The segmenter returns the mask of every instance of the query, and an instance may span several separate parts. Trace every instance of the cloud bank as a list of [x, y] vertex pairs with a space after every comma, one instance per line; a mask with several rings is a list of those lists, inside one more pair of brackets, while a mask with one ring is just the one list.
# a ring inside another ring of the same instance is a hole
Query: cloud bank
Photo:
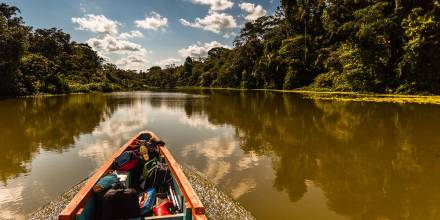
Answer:
[[234, 3], [232, 1], [228, 0], [193, 0], [191, 1], [195, 4], [206, 5], [210, 6], [210, 11], [222, 11], [233, 7]]
[[210, 12], [206, 17], [202, 18], [197, 17], [194, 22], [190, 22], [184, 19], [179, 20], [182, 25], [201, 29], [215, 33], [220, 33], [225, 29], [232, 29], [237, 27], [237, 23], [234, 17], [231, 15], [224, 13]]
[[133, 31], [131, 31], [127, 33], [121, 33], [119, 36], [119, 38], [123, 39], [136, 38], [141, 38], [145, 36], [139, 31], [135, 30]]
[[213, 48], [218, 47], [231, 48], [227, 45], [225, 45], [220, 43], [216, 41], [211, 41], [213, 42], [205, 43], [197, 42], [197, 44], [191, 45], [186, 48], [183, 48], [178, 51], [179, 54], [183, 57], [205, 57], [208, 55], [208, 51], [212, 49]]
[[266, 15], [267, 13], [267, 11], [260, 5], [256, 5], [252, 3], [248, 3], [244, 2], [239, 4], [240, 9], [247, 13], [246, 14], [245, 17], [246, 21], [254, 21], [259, 18]]
[[99, 15], [89, 14], [84, 17], [74, 17], [71, 19], [73, 23], [79, 25], [78, 29], [83, 30], [85, 30], [97, 33], [113, 34], [117, 34], [118, 30], [118, 27], [119, 23], [113, 20], [107, 18], [103, 15]]
[[155, 30], [153, 31], [161, 30], [165, 30], [165, 26], [166, 28], [168, 25], [168, 19], [165, 17], [163, 17], [159, 14], [153, 11], [153, 12], [150, 13], [150, 17], [145, 17], [145, 19], [141, 20], [135, 20], [134, 23], [135, 23], [137, 27], [146, 29]]

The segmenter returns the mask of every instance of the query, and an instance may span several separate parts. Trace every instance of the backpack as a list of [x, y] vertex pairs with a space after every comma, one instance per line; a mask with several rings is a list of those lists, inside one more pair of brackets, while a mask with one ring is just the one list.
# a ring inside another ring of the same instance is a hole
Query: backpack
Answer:
[[141, 211], [139, 205], [138, 193], [133, 189], [109, 189], [104, 195], [102, 203], [102, 212], [101, 219], [104, 220], [119, 219], [136, 218], [140, 217]]
[[123, 171], [129, 171], [138, 165], [139, 161], [139, 156], [137, 152], [135, 151], [125, 151], [119, 156], [115, 159], [112, 165], [112, 168], [116, 170]]
[[116, 174], [112, 173], [103, 177], [93, 186], [93, 190], [95, 193], [99, 193], [104, 192], [111, 188], [115, 188], [122, 185], [120, 183]]
[[148, 154], [149, 158], [159, 158], [160, 156], [159, 150], [159, 146], [164, 146], [165, 144], [165, 142], [161, 141], [154, 141], [148, 138], [149, 139], [146, 139], [140, 140], [139, 146], [145, 146], [148, 150]]
[[163, 191], [166, 191], [166, 187], [172, 182], [172, 178], [168, 165], [159, 161], [156, 159], [151, 159], [151, 160], [145, 163], [141, 177], [141, 182], [142, 180], [141, 187], [142, 189], [151, 188], [156, 188], [159, 192]]

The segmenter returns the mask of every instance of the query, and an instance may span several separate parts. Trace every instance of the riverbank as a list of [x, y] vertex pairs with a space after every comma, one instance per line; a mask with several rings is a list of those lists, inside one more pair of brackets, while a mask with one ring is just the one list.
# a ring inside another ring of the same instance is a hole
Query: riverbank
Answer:
[[[173, 89], [146, 88], [145, 90], [121, 90], [106, 92], [99, 91], [81, 92], [58, 94], [46, 94], [48, 93], [16, 97], [14, 98], [43, 97], [71, 95], [88, 94], [103, 94], [115, 92], [130, 92], [153, 91], [199, 90], [214, 90], [237, 91], [264, 91], [269, 92], [292, 93], [302, 94], [306, 98], [321, 100], [330, 100], [350, 102], [350, 101], [365, 102], [373, 102], [396, 103], [405, 104], [405, 103], [428, 104], [433, 104], [440, 105], [440, 95], [417, 95], [395, 94], [362, 93], [350, 92], [342, 92], [319, 90], [310, 89], [312, 90], [303, 89], [291, 90], [263, 89], [251, 89], [229, 88], [203, 87], [178, 87]], [[1, 97], [0, 99], [10, 99], [15, 97]]]
[[105, 94], [117, 92], [131, 92], [144, 91], [148, 91], [157, 89], [158, 88], [148, 87], [144, 87], [144, 89], [129, 89], [131, 88], [122, 89], [107, 91], [92, 90], [88, 91], [77, 91], [66, 93], [42, 93], [30, 95], [16, 96], [0, 96], [0, 100], [10, 99], [23, 98], [45, 97], [59, 96], [74, 95], [94, 94]]
[[309, 98], [314, 99], [325, 100], [348, 101], [374, 102], [400, 103], [404, 104], [405, 103], [430, 104], [440, 104], [440, 96], [436, 95], [428, 95], [430, 96], [422, 95], [410, 95], [388, 94], [367, 94], [347, 92], [324, 92], [316, 91], [298, 90], [286, 91], [280, 90], [282, 91], [272, 90], [277, 92], [298, 93], [304, 95]]
[[433, 104], [440, 105], [440, 95], [417, 95], [395, 94], [387, 94], [367, 93], [345, 92], [328, 91], [300, 89], [296, 90], [287, 90], [265, 89], [249, 89], [227, 88], [194, 87], [179, 87], [178, 90], [219, 90], [242, 91], [266, 91], [270, 92], [291, 93], [295, 93], [303, 95], [307, 98], [313, 99], [324, 100], [347, 101], [372, 102], [396, 103], [400, 103], [402, 104], [406, 103], [429, 104]]

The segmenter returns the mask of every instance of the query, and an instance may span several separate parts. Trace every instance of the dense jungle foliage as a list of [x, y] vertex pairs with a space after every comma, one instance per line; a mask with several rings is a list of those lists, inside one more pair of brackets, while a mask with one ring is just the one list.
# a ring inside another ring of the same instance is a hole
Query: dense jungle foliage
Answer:
[[291, 89], [304, 87], [343, 91], [353, 91], [387, 93], [440, 93], [440, 0], [397, 0], [391, 1], [347, 0], [343, 1], [333, 0], [282, 0], [280, 9], [272, 16], [265, 16], [251, 23], [247, 23], [235, 40], [233, 49], [216, 48], [210, 51], [208, 57], [200, 62], [188, 58], [183, 66], [177, 81], [178, 85], [188, 86], [189, 85], [238, 88]]
[[69, 35], [56, 28], [46, 29], [34, 29], [25, 25], [17, 7], [7, 5], [3, 3], [0, 6], [0, 96], [19, 96], [46, 93], [52, 94], [59, 93], [101, 91], [110, 91], [126, 89], [141, 89], [145, 87], [139, 79], [140, 75], [134, 71], [127, 71], [119, 69], [114, 64], [106, 64], [89, 45], [72, 41]]
[[234, 49], [214, 48], [210, 50], [207, 57], [187, 58], [182, 66], [168, 66], [165, 70], [154, 66], [146, 72], [127, 71], [119, 69], [114, 64], [106, 64], [88, 45], [71, 41], [70, 36], [58, 29], [35, 29], [25, 26], [17, 8], [4, 4], [0, 4], [0, 95], [7, 96], [47, 93], [85, 92], [92, 90], [109, 91], [124, 89], [141, 89], [149, 87], [171, 88], [178, 86], [222, 87], [252, 89], [291, 89], [302, 88], [344, 91], [387, 93], [440, 93], [440, 0], [396, 0], [392, 1], [348, 0], [281, 0], [280, 7], [274, 15], [262, 17], [253, 22], [247, 22], [234, 42]]

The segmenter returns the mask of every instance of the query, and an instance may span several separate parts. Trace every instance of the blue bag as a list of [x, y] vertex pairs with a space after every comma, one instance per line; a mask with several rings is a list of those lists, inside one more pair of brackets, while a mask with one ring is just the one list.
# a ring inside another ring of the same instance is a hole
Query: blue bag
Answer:
[[109, 189], [114, 187], [119, 184], [120, 184], [116, 174], [112, 173], [112, 174], [102, 177], [93, 188], [93, 191], [97, 193], [108, 190]]
[[118, 167], [128, 162], [132, 159], [132, 155], [131, 151], [126, 151], [122, 153], [116, 158], [115, 159], [113, 163], [113, 165], [117, 166]]
[[142, 193], [141, 198], [139, 204], [141, 210], [141, 214], [142, 216], [147, 214], [148, 212], [152, 211], [153, 206], [155, 202], [156, 194], [156, 190], [153, 188], [149, 188], [146, 192]]
[[140, 156], [138, 152], [134, 151], [125, 151], [114, 160], [112, 164], [112, 168], [116, 170], [124, 171], [128, 171], [134, 168], [138, 165]]

